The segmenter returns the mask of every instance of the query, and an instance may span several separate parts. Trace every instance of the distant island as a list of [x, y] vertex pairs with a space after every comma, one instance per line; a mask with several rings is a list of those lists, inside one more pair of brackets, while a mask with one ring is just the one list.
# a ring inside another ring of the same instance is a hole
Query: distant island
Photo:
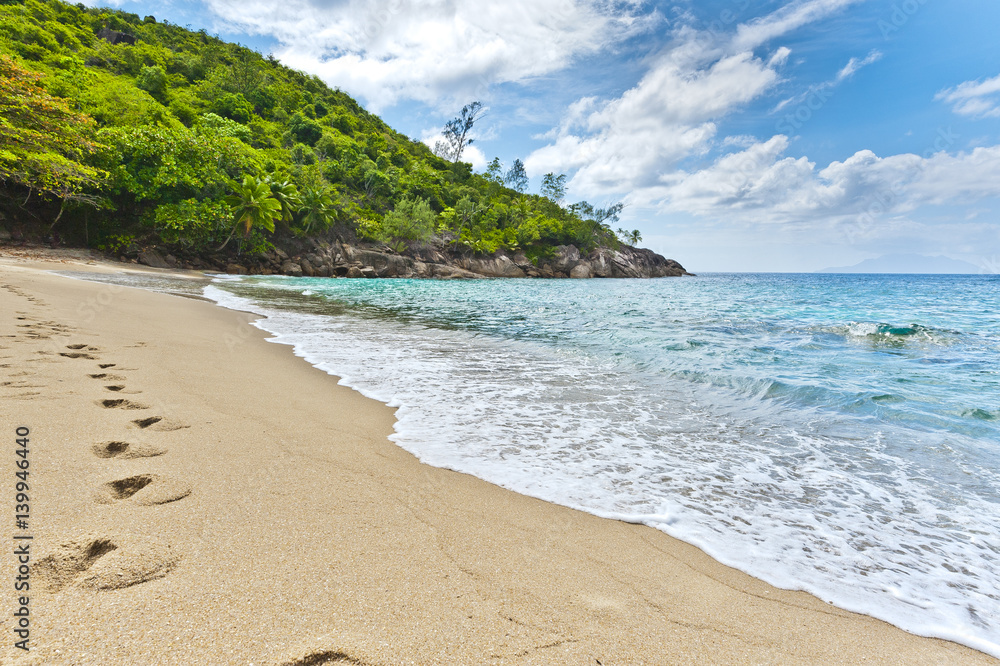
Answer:
[[865, 260], [852, 266], [827, 268], [816, 272], [823, 273], [886, 273], [909, 274], [977, 274], [982, 272], [981, 268], [971, 263], [950, 258], [942, 255], [930, 256], [915, 254], [895, 253]]
[[623, 204], [598, 207], [586, 202], [565, 203], [566, 174], [545, 174], [538, 194], [526, 192], [530, 181], [520, 158], [505, 166], [496, 157], [480, 175], [462, 157], [486, 108], [473, 101], [445, 126], [434, 150], [395, 131], [344, 92], [249, 49], [145, 15], [53, 1], [14, 1], [0, 5], [0, 240], [89, 247], [128, 261], [238, 272], [279, 272], [310, 275], [449, 277], [476, 275], [562, 277], [649, 277], [687, 274], [679, 264], [635, 247], [642, 234], [615, 228]]

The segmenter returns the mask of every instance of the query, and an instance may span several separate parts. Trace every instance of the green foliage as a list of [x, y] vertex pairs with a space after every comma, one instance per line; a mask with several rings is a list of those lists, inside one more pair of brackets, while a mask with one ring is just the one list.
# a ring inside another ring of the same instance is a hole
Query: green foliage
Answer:
[[11, 58], [0, 55], [0, 181], [10, 181], [46, 195], [55, 195], [64, 199], [87, 188], [99, 185], [105, 173], [84, 161], [101, 146], [89, 138], [94, 125], [91, 119], [72, 110], [65, 100], [49, 95], [39, 84], [40, 76], [20, 66]]
[[301, 230], [303, 234], [309, 234], [312, 229], [323, 230], [329, 228], [337, 218], [337, 211], [329, 188], [321, 187], [306, 187], [301, 194], [299, 213], [301, 217]]
[[242, 227], [244, 231], [244, 238], [248, 238], [254, 228], [262, 228], [270, 232], [274, 232], [274, 222], [282, 217], [281, 203], [272, 196], [269, 184], [265, 181], [256, 179], [248, 174], [241, 183], [230, 183], [233, 193], [224, 198], [225, 203], [232, 207], [234, 223], [232, 232], [219, 249], [221, 250], [228, 243], [236, 229]]
[[541, 190], [541, 194], [557, 204], [561, 202], [565, 196], [567, 175], [563, 174], [557, 175], [551, 172], [543, 175]]
[[[67, 4], [58, 0], [0, 0], [0, 207], [29, 200], [34, 206], [41, 191], [68, 221], [83, 227], [86, 208], [102, 207], [99, 223], [91, 215], [89, 228], [108, 249], [127, 251], [157, 243], [199, 251], [209, 251], [242, 229], [240, 249], [266, 248], [269, 230], [280, 220], [278, 234], [314, 235], [340, 232], [349, 224], [358, 235], [394, 245], [437, 240], [465, 252], [484, 253], [513, 249], [541, 258], [556, 244], [576, 244], [582, 251], [619, 242], [611, 227], [621, 207], [597, 209], [585, 202], [563, 207], [566, 175], [546, 174], [540, 196], [526, 193], [529, 181], [521, 159], [507, 169], [495, 158], [483, 174], [475, 174], [467, 163], [439, 158], [425, 145], [398, 134], [344, 93], [248, 49], [165, 22], [120, 11]], [[447, 126], [447, 157], [459, 160], [484, 109], [473, 103]], [[104, 26], [136, 36], [136, 44], [112, 44], [95, 36]]]
[[403, 199], [393, 210], [385, 216], [382, 225], [380, 240], [406, 240], [427, 241], [432, 237], [434, 230], [434, 214], [426, 200], [420, 199]]
[[163, 241], [170, 244], [197, 249], [208, 248], [222, 241], [232, 226], [233, 210], [226, 201], [205, 200], [201, 201], [192, 198], [173, 204], [163, 204], [156, 208], [154, 217], [156, 230]]
[[237, 122], [243, 124], [249, 123], [254, 113], [254, 106], [240, 93], [228, 93], [223, 95], [214, 101], [211, 106], [212, 112], [220, 116]]
[[252, 134], [251, 129], [234, 120], [219, 116], [213, 113], [206, 113], [201, 116], [198, 127], [203, 133], [220, 137], [225, 137], [234, 138], [248, 144], [251, 143]]
[[292, 137], [296, 142], [310, 146], [314, 146], [322, 136], [322, 127], [315, 121], [305, 117], [300, 113], [296, 112], [288, 121], [288, 127]]
[[161, 65], [143, 67], [136, 79], [136, 86], [141, 89], [147, 92], [156, 99], [162, 102], [166, 93], [168, 84], [166, 71]]

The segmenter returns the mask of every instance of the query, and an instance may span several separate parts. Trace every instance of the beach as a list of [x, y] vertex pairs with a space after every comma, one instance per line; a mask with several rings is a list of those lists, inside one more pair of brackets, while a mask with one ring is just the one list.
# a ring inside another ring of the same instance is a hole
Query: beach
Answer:
[[[4, 436], [8, 438], [3, 510], [15, 515], [15, 434], [18, 426], [30, 429], [31, 567], [29, 653], [14, 647], [14, 617], [4, 613], [2, 660], [14, 664], [654, 664], [677, 663], [997, 663], [991, 657], [954, 643], [915, 636], [875, 619], [836, 608], [806, 593], [778, 589], [713, 560], [699, 550], [649, 527], [608, 520], [510, 492], [473, 477], [422, 464], [386, 438], [393, 432], [394, 410], [341, 385], [250, 325], [253, 315], [227, 310], [205, 301], [55, 276], [48, 270], [120, 270], [121, 266], [70, 259], [49, 262], [4, 256], [0, 258], [0, 357]], [[14, 608], [16, 564], [11, 545], [2, 561], [7, 608]]]

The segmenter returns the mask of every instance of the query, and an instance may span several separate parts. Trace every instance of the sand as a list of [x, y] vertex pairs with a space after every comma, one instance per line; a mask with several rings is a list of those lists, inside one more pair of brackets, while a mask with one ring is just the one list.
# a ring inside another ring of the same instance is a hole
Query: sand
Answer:
[[872, 618], [840, 610], [805, 593], [780, 590], [714, 561], [699, 550], [650, 528], [607, 520], [515, 494], [464, 474], [428, 467], [392, 444], [393, 410], [338, 384], [247, 324], [252, 318], [199, 300], [56, 277], [44, 270], [119, 270], [72, 259], [48, 263], [0, 257], [0, 423], [5, 521], [14, 522], [15, 427], [30, 427], [31, 652], [14, 648], [15, 567], [13, 527], [8, 528], [0, 573], [4, 591], [0, 660], [17, 664], [395, 664], [944, 663], [998, 663], [986, 655], [946, 641], [917, 637]]

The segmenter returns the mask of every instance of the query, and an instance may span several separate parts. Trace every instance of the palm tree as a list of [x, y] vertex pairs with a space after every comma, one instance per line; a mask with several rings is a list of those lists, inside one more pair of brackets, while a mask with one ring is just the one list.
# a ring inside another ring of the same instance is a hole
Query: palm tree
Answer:
[[288, 225], [293, 219], [293, 213], [299, 207], [300, 203], [299, 193], [295, 185], [287, 181], [278, 182], [267, 177], [266, 181], [270, 189], [271, 196], [278, 201], [281, 206], [281, 221]]
[[298, 211], [302, 215], [303, 233], [308, 234], [314, 223], [324, 229], [330, 226], [336, 217], [336, 210], [328, 188], [324, 187], [306, 187], [300, 198], [300, 207]]
[[243, 226], [244, 230], [244, 238], [249, 236], [252, 229], [256, 226], [262, 227], [270, 232], [274, 232], [274, 221], [282, 216], [281, 204], [273, 197], [268, 183], [248, 175], [240, 183], [231, 182], [230, 185], [234, 193], [226, 197], [225, 201], [234, 208], [235, 223], [228, 238], [216, 251], [220, 251], [228, 244], [238, 227]]

